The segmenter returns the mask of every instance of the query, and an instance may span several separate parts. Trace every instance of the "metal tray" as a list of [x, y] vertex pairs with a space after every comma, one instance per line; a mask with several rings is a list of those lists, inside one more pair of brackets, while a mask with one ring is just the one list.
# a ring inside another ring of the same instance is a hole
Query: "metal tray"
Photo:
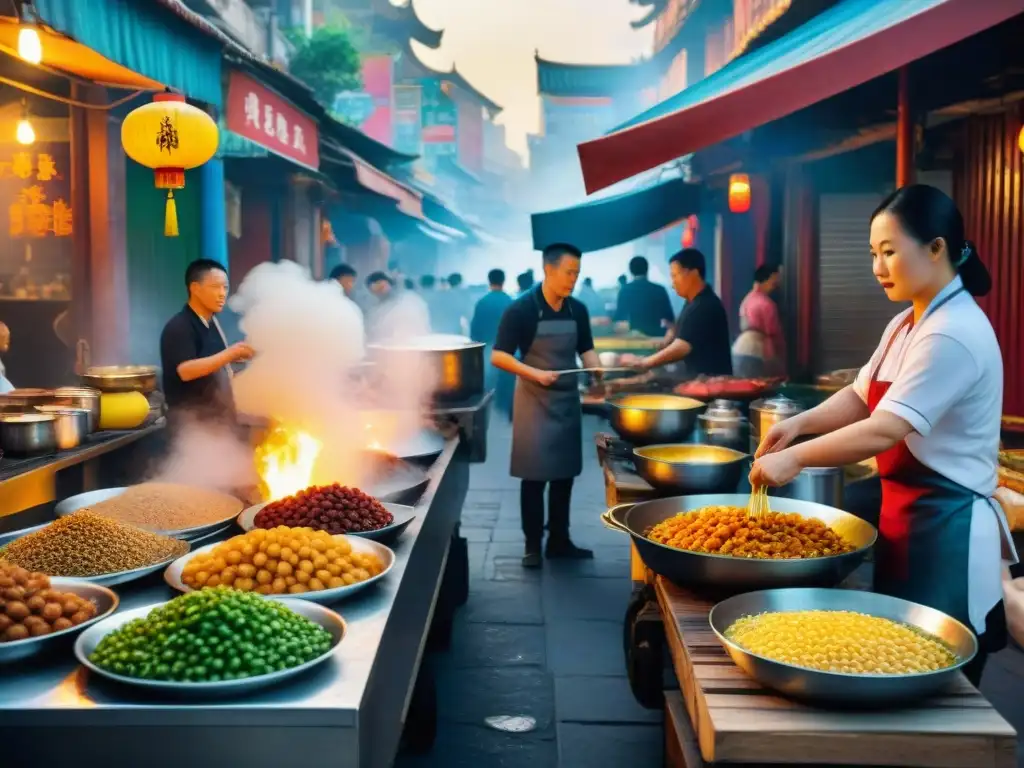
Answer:
[[[272, 599], [299, 600], [321, 604], [329, 604], [348, 598], [370, 586], [387, 575], [394, 565], [395, 556], [392, 550], [378, 542], [349, 538], [344, 535], [336, 535], [334, 539], [348, 539], [353, 551], [362, 554], [375, 554], [385, 566], [381, 573], [362, 582], [341, 587], [297, 594], [266, 596]], [[195, 555], [208, 552], [223, 542], [215, 542], [207, 545], [177, 559], [165, 570], [164, 577], [166, 583], [174, 589], [184, 593], [194, 591], [181, 580], [182, 571], [189, 560]]]
[[[154, 564], [131, 570], [92, 576], [63, 577], [51, 576], [51, 578], [66, 578], [103, 586], [112, 586], [140, 579], [165, 567], [177, 559], [172, 557]], [[0, 535], [0, 556], [2, 556], [2, 548], [11, 542], [28, 534], [36, 532], [51, 524], [50, 522]], [[191, 542], [186, 542], [191, 547]], [[215, 531], [207, 535], [219, 532]]]
[[106, 587], [76, 579], [54, 577], [50, 579], [51, 588], [91, 600], [97, 606], [97, 614], [86, 622], [45, 636], [10, 642], [0, 642], [0, 663], [9, 663], [22, 660], [53, 649], [89, 627], [114, 613], [119, 606], [119, 598], [114, 592]]
[[156, 693], [202, 697], [233, 696], [278, 684], [326, 661], [335, 653], [347, 630], [346, 624], [341, 616], [327, 608], [309, 601], [295, 600], [282, 600], [291, 610], [329, 630], [334, 640], [331, 649], [318, 657], [296, 667], [251, 678], [213, 683], [188, 683], [139, 679], [116, 674], [99, 668], [89, 660], [102, 638], [132, 620], [145, 617], [153, 610], [167, 603], [153, 605], [116, 614], [94, 625], [80, 635], [75, 643], [74, 652], [80, 663], [92, 673], [124, 685]]
[[[111, 499], [124, 493], [127, 489], [126, 487], [95, 490], [69, 497], [56, 505], [54, 511], [57, 517], [67, 516], [83, 508]], [[204, 537], [212, 531], [222, 529], [236, 518], [237, 513], [233, 513], [219, 520], [190, 528], [177, 530], [158, 531], [147, 529], [154, 533], [192, 541]]]
[[[416, 516], [415, 509], [409, 506], [389, 503], [383, 503], [384, 507], [392, 514], [394, 519], [391, 525], [373, 531], [363, 532], [351, 532], [344, 535], [384, 542], [390, 542], [398, 539]], [[255, 528], [254, 520], [257, 513], [265, 507], [268, 501], [245, 509], [238, 516], [236, 520], [238, 525], [247, 532]]]
[[[976, 654], [978, 647], [974, 633], [960, 622], [937, 610], [898, 598], [874, 593], [842, 589], [805, 589], [791, 588], [753, 592], [732, 597], [714, 606], [709, 615], [709, 624], [732, 659], [743, 671], [766, 686], [793, 697], [817, 704], [836, 707], [886, 707], [918, 699], [941, 691]], [[791, 612], [806, 610], [838, 610], [851, 611], [889, 619], [918, 629], [945, 642], [958, 657], [956, 665], [938, 671], [915, 674], [855, 674], [820, 671], [773, 660], [750, 652], [725, 637], [726, 630], [738, 619], [762, 613]]]

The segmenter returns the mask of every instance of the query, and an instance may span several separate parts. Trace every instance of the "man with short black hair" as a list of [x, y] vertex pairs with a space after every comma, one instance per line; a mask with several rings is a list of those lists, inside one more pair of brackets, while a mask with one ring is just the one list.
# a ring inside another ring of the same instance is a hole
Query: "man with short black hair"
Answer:
[[470, 336], [473, 341], [485, 343], [485, 358], [488, 362], [485, 374], [485, 385], [487, 389], [494, 389], [496, 406], [504, 413], [511, 412], [511, 398], [514, 386], [514, 377], [490, 365], [490, 353], [496, 341], [501, 318], [513, 299], [504, 291], [505, 273], [500, 269], [492, 269], [488, 274], [488, 291], [475, 305], [470, 326]]
[[616, 323], [628, 323], [630, 330], [636, 331], [650, 337], [663, 337], [673, 321], [672, 309], [668, 294], [664, 286], [648, 280], [649, 264], [644, 256], [634, 256], [629, 263], [629, 270], [633, 278], [632, 282], [622, 286], [617, 298], [617, 303], [614, 319]]
[[[580, 270], [582, 252], [570, 244], [555, 244], [543, 250], [544, 279], [539, 288], [525, 294], [510, 304], [501, 319], [491, 360], [494, 366], [517, 376], [514, 399], [511, 475], [521, 479], [521, 519], [526, 542], [523, 567], [539, 568], [544, 530], [544, 490], [548, 487], [548, 540], [545, 554], [550, 558], [591, 559], [593, 552], [575, 546], [569, 536], [571, 491], [574, 479], [582, 470], [582, 440], [581, 407], [577, 376], [558, 374], [578, 367], [577, 356], [589, 368], [600, 368], [586, 307], [572, 295]], [[513, 356], [520, 351], [522, 361]]]
[[685, 359], [687, 377], [733, 375], [727, 313], [720, 299], [705, 280], [706, 264], [704, 255], [698, 249], [688, 248], [677, 253], [669, 260], [674, 290], [687, 302], [677, 320], [668, 345], [654, 354], [641, 359], [639, 366], [644, 369], [651, 369]]
[[200, 259], [189, 264], [184, 275], [189, 300], [182, 310], [169, 320], [162, 331], [160, 345], [164, 395], [169, 411], [169, 420], [173, 422], [188, 412], [206, 421], [217, 420], [234, 425], [234, 400], [231, 388], [231, 364], [252, 358], [253, 350], [247, 343], [241, 342], [228, 346], [215, 316], [224, 309], [228, 293], [228, 277], [224, 265], [212, 260]]
[[519, 297], [531, 290], [534, 284], [534, 276], [532, 270], [527, 270], [517, 276], [517, 283], [519, 290]]

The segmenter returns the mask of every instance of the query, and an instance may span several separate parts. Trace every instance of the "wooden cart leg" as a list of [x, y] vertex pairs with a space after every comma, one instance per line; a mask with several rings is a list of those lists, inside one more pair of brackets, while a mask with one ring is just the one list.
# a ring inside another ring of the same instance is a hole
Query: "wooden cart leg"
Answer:
[[659, 608], [652, 591], [647, 587], [634, 593], [624, 619], [623, 638], [627, 672], [634, 698], [645, 708], [659, 710], [664, 707], [663, 684], [665, 635]]

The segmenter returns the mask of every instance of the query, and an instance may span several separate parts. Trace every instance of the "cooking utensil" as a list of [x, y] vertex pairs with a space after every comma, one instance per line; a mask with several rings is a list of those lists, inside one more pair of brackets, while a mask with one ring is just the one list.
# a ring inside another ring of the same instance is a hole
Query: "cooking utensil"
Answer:
[[367, 455], [370, 467], [366, 484], [361, 490], [383, 502], [389, 502], [413, 507], [429, 484], [429, 478], [423, 469], [401, 459], [380, 452], [368, 451]]
[[777, 587], [808, 586], [834, 586], [843, 581], [864, 559], [878, 536], [875, 528], [860, 518], [836, 508], [805, 501], [789, 500], [775, 504], [775, 511], [795, 514], [820, 520], [857, 548], [845, 554], [803, 559], [750, 559], [681, 550], [649, 540], [645, 534], [655, 525], [678, 514], [710, 506], [746, 507], [748, 496], [742, 493], [673, 497], [614, 507], [601, 517], [607, 526], [626, 532], [631, 536], [644, 563], [654, 572], [681, 586], [734, 592]]
[[704, 412], [698, 416], [698, 421], [706, 442], [710, 444], [739, 449], [741, 445], [746, 450], [745, 432], [750, 425], [735, 402], [727, 400], [719, 399], [713, 401]]
[[[960, 669], [977, 654], [977, 641], [972, 631], [960, 622], [937, 610], [891, 596], [846, 589], [799, 589], [792, 588], [751, 592], [730, 598], [716, 605], [709, 614], [709, 623], [733, 661], [746, 673], [764, 685], [787, 695], [817, 704], [842, 707], [879, 707], [905, 703], [940, 691], [951, 683]], [[769, 659], [750, 652], [725, 637], [725, 633], [734, 622], [743, 617], [764, 613], [803, 611], [811, 610], [851, 611], [896, 621], [938, 638], [948, 645], [959, 658], [953, 667], [921, 674], [854, 674], [819, 671]]]
[[38, 413], [55, 416], [55, 431], [58, 450], [69, 450], [77, 447], [83, 443], [90, 433], [89, 425], [92, 412], [86, 409], [78, 409], [57, 405], [41, 405], [34, 408]]
[[621, 394], [608, 399], [610, 425], [622, 438], [636, 445], [662, 444], [682, 442], [692, 433], [697, 417], [706, 408], [704, 403], [694, 399], [662, 394]]
[[64, 593], [70, 593], [91, 601], [96, 605], [97, 613], [93, 618], [75, 626], [40, 637], [31, 637], [24, 640], [0, 643], [0, 664], [19, 661], [55, 648], [92, 625], [104, 619], [115, 612], [119, 604], [119, 598], [113, 591], [105, 587], [75, 579], [52, 577], [50, 580], [51, 588]]
[[590, 368], [581, 368], [560, 370], [554, 372], [561, 376], [572, 374], [589, 373], [600, 373], [604, 374], [613, 373], [635, 373], [637, 369], [626, 367], [592, 367]]
[[75, 654], [79, 662], [94, 674], [125, 685], [159, 693], [198, 696], [235, 696], [280, 683], [328, 660], [334, 653], [347, 631], [345, 622], [340, 615], [325, 607], [307, 600], [286, 599], [281, 601], [291, 610], [328, 630], [334, 641], [330, 649], [316, 658], [296, 667], [255, 677], [215, 682], [196, 683], [150, 680], [119, 675], [101, 668], [92, 663], [89, 658], [104, 637], [133, 620], [144, 618], [153, 610], [167, 604], [152, 605], [115, 614], [92, 626], [80, 635], [75, 644]]
[[730, 493], [735, 491], [740, 481], [747, 462], [747, 455], [727, 448], [707, 445], [677, 444], [650, 445], [633, 449], [633, 462], [639, 475], [654, 487], [663, 490], [694, 493]]
[[[117, 487], [96, 490], [68, 497], [55, 505], [54, 510], [56, 517], [64, 517], [80, 510], [103, 502], [121, 495], [128, 489], [124, 487]], [[209, 523], [184, 529], [153, 531], [154, 532], [192, 542], [218, 529], [222, 529], [236, 519], [237, 512], [233, 512], [219, 520]]]
[[89, 429], [90, 434], [99, 429], [101, 394], [99, 390], [85, 387], [62, 387], [54, 390], [53, 404], [90, 410]]
[[32, 413], [0, 413], [0, 448], [7, 454], [27, 455], [31, 454], [52, 453], [57, 449], [57, 418], [54, 414]]
[[785, 485], [771, 490], [770, 494], [775, 497], [814, 502], [840, 508], [845, 507], [845, 474], [843, 468], [808, 468], [803, 470], [791, 481]]
[[154, 366], [96, 366], [87, 368], [80, 378], [85, 386], [105, 392], [126, 392], [133, 391], [149, 394], [157, 388], [157, 379], [158, 369]]
[[[388, 503], [382, 504], [394, 517], [392, 524], [374, 531], [360, 532], [351, 532], [343, 535], [351, 536], [374, 541], [390, 543], [398, 539], [416, 516], [415, 509], [409, 506]], [[255, 521], [256, 516], [269, 502], [265, 502], [249, 507], [237, 515], [236, 522], [242, 530], [247, 532], [256, 528]]]
[[[375, 555], [385, 567], [382, 572], [364, 581], [336, 588], [305, 592], [295, 595], [269, 595], [270, 599], [296, 599], [326, 605], [348, 598], [372, 585], [386, 576], [394, 565], [395, 557], [394, 552], [386, 546], [376, 541], [358, 538], [349, 538], [348, 541], [354, 553]], [[182, 581], [182, 574], [185, 567], [193, 557], [212, 551], [221, 542], [215, 542], [202, 547], [175, 560], [165, 571], [164, 580], [171, 588], [184, 593], [195, 591]], [[346, 535], [339, 535], [331, 537], [337, 541], [345, 540]]]
[[435, 382], [433, 395], [436, 400], [448, 402], [462, 401], [484, 393], [485, 368], [484, 353], [485, 345], [460, 336], [432, 335], [410, 339], [405, 343], [390, 342], [367, 345], [367, 352], [370, 358], [380, 366], [389, 370], [421, 371], [420, 375], [430, 376]]
[[754, 454], [764, 437], [773, 426], [778, 423], [802, 412], [803, 408], [792, 400], [780, 395], [755, 401], [750, 405], [750, 453]]

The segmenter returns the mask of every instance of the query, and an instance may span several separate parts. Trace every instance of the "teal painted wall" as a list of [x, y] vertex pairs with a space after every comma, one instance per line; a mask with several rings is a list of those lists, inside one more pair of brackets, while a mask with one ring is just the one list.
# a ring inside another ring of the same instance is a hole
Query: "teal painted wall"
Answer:
[[131, 361], [136, 364], [159, 364], [159, 336], [166, 321], [184, 305], [187, 297], [184, 281], [185, 267], [193, 260], [201, 256], [201, 210], [202, 182], [198, 171], [186, 171], [186, 188], [175, 192], [180, 236], [173, 238], [163, 236], [166, 192], [153, 187], [153, 171], [127, 159], [127, 259]]

